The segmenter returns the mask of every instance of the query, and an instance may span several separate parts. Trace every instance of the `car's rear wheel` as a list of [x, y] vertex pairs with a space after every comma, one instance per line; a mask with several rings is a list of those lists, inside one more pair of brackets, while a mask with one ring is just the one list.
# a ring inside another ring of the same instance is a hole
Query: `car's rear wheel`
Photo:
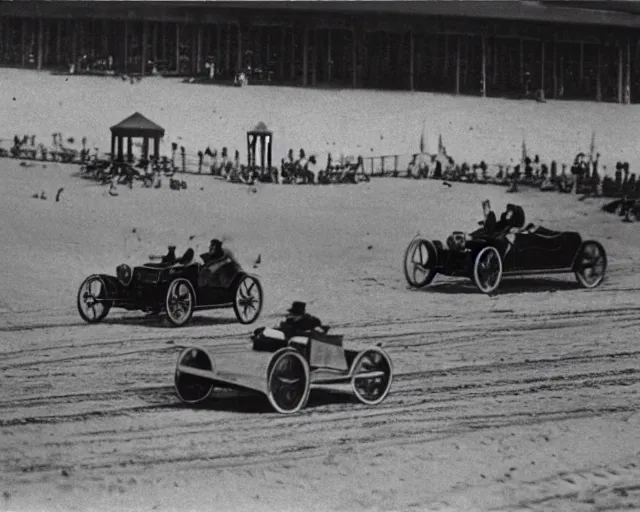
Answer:
[[236, 288], [233, 305], [235, 314], [238, 321], [243, 324], [251, 324], [259, 317], [263, 303], [263, 293], [261, 285], [258, 279], [252, 276], [246, 275], [241, 277]]
[[176, 392], [182, 402], [188, 404], [195, 404], [203, 401], [208, 398], [214, 389], [214, 385], [211, 379], [206, 377], [206, 373], [213, 374], [213, 363], [208, 355], [204, 350], [196, 348], [186, 348], [180, 355], [176, 366], [174, 383]]
[[183, 326], [191, 319], [195, 306], [195, 294], [190, 282], [186, 279], [182, 278], [178, 278], [171, 282], [168, 288], [165, 300], [165, 307], [168, 320], [175, 326]]
[[404, 269], [405, 277], [409, 285], [417, 288], [421, 288], [430, 284], [436, 275], [437, 250], [434, 244], [430, 241], [422, 239], [411, 241], [405, 252], [404, 263]]
[[607, 260], [606, 253], [603, 247], [600, 243], [593, 241], [585, 241], [582, 245], [579, 251], [574, 267], [574, 272], [577, 280], [583, 288], [594, 288], [600, 285], [605, 276], [607, 265]]
[[106, 301], [107, 297], [107, 290], [105, 280], [98, 276], [89, 276], [82, 284], [79, 289], [77, 297], [77, 305], [79, 313], [82, 319], [88, 323], [99, 323], [106, 317], [110, 310], [111, 304]]
[[474, 261], [473, 270], [473, 281], [480, 291], [487, 294], [494, 292], [499, 286], [502, 276], [503, 269], [501, 257], [497, 249], [492, 246], [481, 248]]

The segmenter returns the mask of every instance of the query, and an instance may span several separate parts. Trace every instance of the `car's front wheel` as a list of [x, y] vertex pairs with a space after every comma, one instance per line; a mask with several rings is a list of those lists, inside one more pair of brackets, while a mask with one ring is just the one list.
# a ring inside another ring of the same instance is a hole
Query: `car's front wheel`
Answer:
[[474, 261], [473, 270], [473, 281], [480, 291], [487, 294], [494, 292], [498, 287], [501, 281], [503, 269], [501, 257], [496, 247], [488, 246], [479, 251]]
[[191, 319], [195, 306], [195, 294], [191, 284], [187, 279], [179, 278], [171, 282], [168, 288], [165, 300], [165, 307], [168, 320], [175, 326], [183, 326]]
[[238, 321], [243, 324], [251, 324], [257, 319], [261, 311], [263, 303], [263, 293], [261, 285], [258, 279], [249, 275], [244, 275], [238, 282], [235, 292], [233, 305], [235, 314]]
[[607, 265], [607, 260], [606, 253], [603, 247], [600, 243], [593, 241], [587, 241], [582, 244], [574, 266], [574, 270], [577, 281], [585, 288], [594, 288], [601, 284], [605, 276]]

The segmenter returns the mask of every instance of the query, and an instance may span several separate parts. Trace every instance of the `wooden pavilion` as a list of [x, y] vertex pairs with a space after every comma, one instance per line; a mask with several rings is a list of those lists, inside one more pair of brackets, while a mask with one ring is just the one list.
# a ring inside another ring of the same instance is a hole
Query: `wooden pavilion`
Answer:
[[127, 162], [133, 162], [132, 141], [133, 138], [143, 138], [143, 148], [142, 155], [146, 160], [149, 156], [149, 140], [153, 138], [154, 144], [154, 158], [159, 160], [160, 156], [160, 139], [164, 136], [165, 132], [164, 128], [151, 121], [138, 112], [137, 112], [110, 128], [112, 134], [111, 143], [111, 154], [113, 159], [118, 162], [124, 162], [123, 143], [124, 139], [127, 138]]
[[273, 135], [272, 133], [263, 122], [259, 122], [254, 129], [247, 132], [248, 158], [248, 164], [250, 168], [258, 167], [256, 160], [256, 151], [258, 142], [260, 142], [260, 162], [259, 167], [261, 172], [270, 171], [271, 169], [272, 157], [272, 145]]

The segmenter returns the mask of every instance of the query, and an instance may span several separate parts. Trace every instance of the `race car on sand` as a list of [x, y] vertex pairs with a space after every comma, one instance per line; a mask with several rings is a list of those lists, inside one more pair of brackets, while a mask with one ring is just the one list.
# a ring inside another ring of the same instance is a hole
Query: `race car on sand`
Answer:
[[97, 323], [103, 320], [112, 308], [122, 308], [128, 310], [137, 310], [153, 314], [164, 312], [171, 325], [180, 326], [187, 324], [195, 311], [229, 308], [233, 308], [238, 321], [243, 324], [251, 324], [259, 317], [263, 302], [263, 291], [258, 278], [245, 272], [233, 258], [225, 257], [215, 264], [193, 262], [193, 250], [189, 249], [182, 258], [175, 261], [157, 263], [151, 262], [132, 268], [124, 263], [116, 268], [116, 275], [96, 274], [87, 277], [81, 285], [77, 297], [77, 305], [80, 316], [88, 323]]
[[376, 346], [359, 351], [343, 348], [343, 335], [329, 335], [325, 332], [313, 332], [293, 336], [288, 339], [281, 330], [270, 328], [259, 328], [252, 335], [253, 346], [242, 352], [231, 355], [219, 354], [216, 359], [211, 352], [199, 347], [187, 347], [180, 353], [175, 371], [175, 390], [180, 400], [186, 404], [198, 404], [210, 397], [215, 387], [248, 391], [265, 395], [274, 410], [283, 414], [296, 413], [306, 406], [311, 390], [316, 389], [353, 394], [363, 404], [376, 405], [382, 402], [389, 392], [393, 376], [392, 363], [386, 351]]
[[573, 273], [581, 287], [595, 288], [604, 280], [607, 264], [607, 258], [604, 247], [597, 241], [583, 239], [579, 233], [568, 231], [554, 231], [530, 224], [525, 227], [525, 216], [522, 207], [510, 203], [497, 223], [492, 212], [494, 222], [481, 221], [483, 227], [469, 234], [457, 230], [447, 238], [446, 246], [439, 241], [416, 238], [407, 247], [404, 258], [404, 268], [405, 278], [411, 287], [422, 288], [430, 284], [437, 274], [470, 278], [480, 291], [488, 294], [497, 290], [503, 277], [548, 274]]

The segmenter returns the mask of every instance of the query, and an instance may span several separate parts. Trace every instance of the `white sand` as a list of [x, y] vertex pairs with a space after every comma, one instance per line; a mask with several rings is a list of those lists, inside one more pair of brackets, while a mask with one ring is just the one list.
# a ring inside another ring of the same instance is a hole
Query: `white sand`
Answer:
[[[299, 187], [262, 185], [254, 195], [245, 187], [189, 175], [187, 191], [124, 189], [114, 199], [100, 186], [71, 176], [76, 168], [48, 163], [24, 169], [15, 161], [1, 160], [0, 347], [0, 473], [2, 510], [601, 510], [606, 507], [640, 506], [637, 483], [640, 476], [638, 395], [637, 304], [640, 238], [637, 226], [598, 211], [600, 201], [536, 192], [508, 195], [499, 187], [456, 184], [450, 189], [435, 181], [379, 180], [356, 186]], [[423, 117], [436, 118], [450, 151], [475, 158], [518, 157], [523, 126], [527, 126], [528, 145], [542, 154], [567, 155], [587, 146], [594, 126], [606, 158], [634, 160], [633, 107], [557, 102], [539, 104], [418, 94], [192, 86], [158, 78], [131, 85], [115, 81], [2, 70], [0, 111], [13, 132], [49, 137], [54, 131], [108, 145], [108, 128], [136, 109], [167, 128], [169, 138], [244, 148], [244, 130], [262, 119], [274, 130], [278, 152], [336, 142], [349, 148], [374, 147], [377, 153], [416, 150]], [[249, 398], [223, 397], [202, 411], [179, 407], [172, 388], [174, 363], [181, 346], [198, 343], [231, 356], [246, 349], [247, 334], [258, 325], [271, 325], [292, 300], [301, 300], [357, 348], [381, 341], [393, 358], [397, 376], [387, 401], [375, 408], [337, 401], [314, 403], [294, 418], [261, 411], [262, 404]], [[515, 199], [524, 206], [528, 220], [553, 228], [577, 230], [604, 243], [609, 255], [609, 278], [597, 291], [578, 290], [572, 277], [506, 281], [497, 297], [482, 296], [466, 283], [439, 277], [427, 291], [407, 291], [400, 265], [405, 247], [415, 234], [443, 240], [453, 229], [473, 230], [486, 197], [499, 209]], [[90, 272], [112, 272], [120, 261], [139, 262], [170, 243], [202, 249], [213, 236], [221, 236], [247, 267], [261, 253], [260, 275], [268, 301], [256, 326], [239, 326], [228, 311], [196, 314], [192, 325], [178, 330], [115, 310], [101, 326], [86, 326], [75, 311], [76, 288]], [[206, 99], [223, 119], [224, 124], [202, 106]], [[58, 188], [65, 187], [60, 204], [52, 200]], [[45, 189], [48, 201], [30, 197]], [[162, 98], [181, 100], [182, 106], [169, 105]]]

